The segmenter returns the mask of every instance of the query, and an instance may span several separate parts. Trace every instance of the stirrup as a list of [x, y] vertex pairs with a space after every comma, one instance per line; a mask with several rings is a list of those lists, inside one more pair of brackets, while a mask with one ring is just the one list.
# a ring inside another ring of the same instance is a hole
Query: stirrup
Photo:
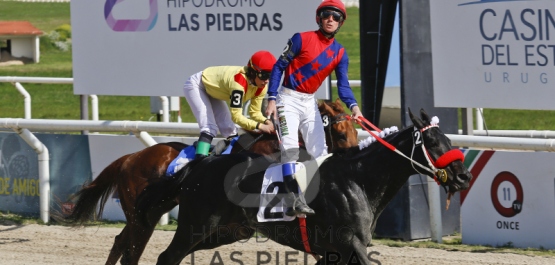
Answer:
[[311, 208], [307, 206], [304, 210], [299, 209], [295, 209], [295, 207], [288, 207], [285, 213], [286, 216], [295, 217], [293, 216], [304, 215], [306, 216], [311, 215], [315, 215], [315, 212]]
[[195, 159], [194, 157], [195, 160], [200, 159], [206, 158], [208, 155], [200, 154], [195, 154]]
[[296, 195], [294, 200], [293, 205], [292, 207], [287, 207], [286, 212], [285, 210], [285, 215], [290, 216], [296, 216], [300, 214], [309, 215], [314, 215], [315, 211], [311, 208], [298, 197], [300, 195]]

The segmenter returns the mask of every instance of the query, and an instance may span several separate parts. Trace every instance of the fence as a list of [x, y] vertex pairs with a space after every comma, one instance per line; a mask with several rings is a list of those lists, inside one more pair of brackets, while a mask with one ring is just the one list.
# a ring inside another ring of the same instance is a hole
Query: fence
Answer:
[[[91, 131], [132, 132], [146, 147], [157, 143], [147, 132], [198, 135], [198, 124], [182, 123], [169, 123], [169, 118], [164, 118], [162, 123], [156, 122], [126, 121], [98, 121], [98, 106], [94, 106], [97, 102], [93, 102], [93, 114], [96, 107], [96, 120], [91, 121], [83, 120], [49, 120], [45, 119], [37, 120], [30, 119], [30, 96], [19, 82], [46, 83], [73, 83], [73, 78], [62, 78], [6, 77], [0, 77], [0, 82], [12, 82], [25, 98], [25, 119], [0, 118], [0, 128], [5, 128], [13, 130], [21, 136], [23, 140], [33, 148], [39, 157], [39, 188], [41, 194], [50, 194], [49, 152], [45, 145], [38, 140], [29, 130], [57, 131]], [[528, 139], [504, 137], [456, 135], [448, 135], [454, 146], [506, 149], [544, 151], [555, 152], [555, 139]], [[519, 134], [507, 132], [487, 131], [491, 135], [501, 135], [539, 137], [545, 138], [554, 136], [554, 132], [519, 131]], [[49, 210], [50, 200], [49, 196], [40, 196], [40, 217], [46, 224], [49, 220]], [[164, 116], [169, 114], [167, 97], [161, 97], [164, 108]], [[369, 137], [369, 133], [359, 130], [359, 140]], [[167, 224], [168, 220], [167, 214], [161, 219], [160, 224]], [[360, 85], [360, 80], [349, 80], [353, 86]], [[439, 196], [431, 196], [430, 201], [439, 200]], [[331, 85], [336, 85], [333, 81]]]

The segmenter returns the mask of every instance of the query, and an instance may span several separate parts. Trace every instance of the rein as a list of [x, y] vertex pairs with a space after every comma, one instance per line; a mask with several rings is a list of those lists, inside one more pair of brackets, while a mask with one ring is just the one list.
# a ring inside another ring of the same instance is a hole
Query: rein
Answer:
[[[415, 135], [418, 134], [418, 136], [413, 138], [413, 147], [410, 158], [370, 130], [370, 128], [378, 132], [382, 131], [362, 116], [355, 121], [365, 130], [370, 134], [378, 141], [389, 149], [403, 157], [411, 161], [414, 169], [418, 172], [420, 172], [413, 166], [416, 165], [432, 174], [439, 186], [440, 182], [446, 183], [448, 177], [445, 168], [452, 162], [456, 160], [464, 161], [464, 156], [460, 150], [456, 149], [451, 150], [445, 153], [434, 162], [433, 159], [426, 149], [422, 135], [423, 132], [434, 127], [438, 127], [440, 126], [436, 123], [431, 124], [419, 130], [415, 126]], [[428, 163], [428, 168], [413, 159], [414, 150], [419, 144]]]

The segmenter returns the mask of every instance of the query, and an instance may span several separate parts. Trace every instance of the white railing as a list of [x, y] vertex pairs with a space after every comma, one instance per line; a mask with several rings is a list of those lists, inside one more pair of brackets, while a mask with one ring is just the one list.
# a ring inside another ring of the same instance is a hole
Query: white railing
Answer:
[[[453, 146], [482, 148], [493, 149], [513, 150], [540, 151], [555, 152], [555, 139], [535, 139], [517, 138], [514, 136], [525, 137], [526, 132], [530, 133], [534, 131], [521, 131], [515, 134], [511, 137], [480, 136], [474, 135], [473, 136], [465, 135], [446, 134], [450, 139]], [[358, 134], [358, 139], [361, 140], [365, 139], [371, 135], [367, 132], [357, 128]], [[545, 132], [541, 135], [548, 136], [555, 136], [555, 132], [551, 131], [549, 132]], [[493, 133], [498, 131], [489, 131]], [[539, 137], [539, 134], [534, 135]]]
[[[481, 130], [473, 130], [473, 135], [480, 136], [495, 136], [506, 137], [529, 138], [544, 138], [546, 139], [551, 138], [555, 138], [555, 131], [550, 131], [544, 130], [540, 131], [536, 130]], [[458, 134], [463, 134], [461, 129], [460, 131], [459, 129]]]
[[347, 7], [359, 7], [359, 0], [342, 0], [342, 1], [345, 5]]
[[[49, 153], [45, 145], [28, 130], [55, 131], [60, 131], [64, 132], [90, 130], [90, 131], [123, 132], [131, 132], [147, 146], [151, 146], [157, 143], [148, 133], [149, 132], [198, 135], [199, 128], [197, 124], [189, 123], [169, 123], [133, 121], [98, 121], [76, 120], [50, 120], [46, 119], [0, 118], [0, 128], [10, 129], [19, 134], [37, 153], [39, 157], [39, 184], [40, 194], [50, 194]], [[48, 223], [49, 219], [49, 212], [50, 196], [40, 196], [40, 217], [43, 222]], [[166, 213], [161, 220], [161, 224], [167, 224], [168, 217]]]
[[[351, 87], [352, 86], [361, 86], [361, 80], [348, 80], [348, 81]], [[332, 80], [331, 82], [332, 86], [337, 86], [337, 80]]]
[[[27, 119], [31, 119], [31, 95], [25, 89], [20, 83], [32, 83], [55, 84], [73, 84], [73, 78], [55, 78], [33, 77], [20, 77], [4, 76], [0, 76], [0, 82], [12, 83], [24, 98], [24, 117]], [[163, 122], [169, 122], [169, 101], [168, 97], [164, 96], [159, 96], [162, 106], [162, 112]], [[88, 95], [91, 99], [92, 119], [96, 121], [99, 120], [99, 109], [98, 107], [99, 103], [97, 95]]]
[[[24, 77], [4, 76], [0, 76], [0, 82], [12, 83], [24, 98], [24, 116], [27, 120], [32, 118], [31, 111], [31, 96], [21, 83], [31, 83], [54, 84], [73, 84], [73, 78], [56, 78], [34, 77]], [[169, 122], [169, 101], [168, 97], [164, 96], [160, 96], [160, 100], [162, 107], [162, 122]], [[99, 103], [97, 95], [88, 95], [91, 99], [92, 120], [97, 121], [99, 120]], [[361, 80], [349, 80], [350, 86], [361, 86]], [[337, 80], [332, 80], [331, 82], [333, 86], [337, 85]]]
[[[24, 96], [25, 110], [25, 119], [0, 118], [0, 128], [11, 129], [17, 133], [36, 151], [39, 157], [39, 177], [41, 194], [50, 194], [49, 175], [49, 156], [48, 149], [28, 130], [57, 131], [91, 131], [114, 132], [131, 132], [147, 146], [151, 146], [157, 143], [148, 133], [169, 133], [176, 134], [197, 135], [199, 128], [197, 124], [189, 123], [169, 123], [169, 106], [167, 97], [160, 97], [164, 116], [163, 123], [157, 122], [127, 121], [98, 121], [98, 98], [94, 95], [90, 95], [93, 112], [93, 120], [51, 120], [45, 119], [35, 120], [31, 119], [31, 97], [20, 83], [48, 83], [73, 84], [73, 78], [10, 77], [0, 77], [0, 82], [8, 82], [13, 83], [18, 91]], [[487, 135], [510, 136], [510, 137], [451, 135], [447, 135], [455, 146], [517, 150], [526, 150], [555, 152], [555, 139], [525, 139], [512, 137], [549, 138], [555, 138], [555, 132], [545, 131], [494, 131], [473, 130], [474, 135]], [[47, 224], [49, 217], [49, 196], [43, 196], [40, 200], [40, 214], [43, 221]], [[359, 129], [359, 140], [367, 138], [370, 134]], [[361, 80], [349, 80], [351, 86], [361, 86]], [[169, 215], [165, 214], [160, 221], [160, 224], [167, 224]], [[332, 85], [336, 86], [337, 82], [332, 80]]]
[[[66, 132], [71, 131], [82, 131], [86, 130], [108, 132], [131, 132], [147, 146], [156, 145], [156, 141], [147, 133], [166, 133], [192, 135], [198, 135], [199, 125], [195, 123], [169, 123], [134, 121], [103, 121], [69, 120], [31, 119], [15, 118], [0, 118], [0, 128], [11, 129], [20, 135], [37, 153], [39, 157], [39, 186], [41, 194], [50, 194], [49, 176], [49, 155], [48, 150], [29, 130]], [[555, 139], [528, 139], [504, 137], [478, 136], [454, 135], [447, 135], [455, 146], [525, 150], [544, 151], [555, 152]], [[49, 220], [49, 196], [44, 196], [40, 198], [40, 212], [41, 218], [46, 224]], [[364, 139], [368, 137], [369, 133], [365, 131], [359, 130], [359, 139]]]

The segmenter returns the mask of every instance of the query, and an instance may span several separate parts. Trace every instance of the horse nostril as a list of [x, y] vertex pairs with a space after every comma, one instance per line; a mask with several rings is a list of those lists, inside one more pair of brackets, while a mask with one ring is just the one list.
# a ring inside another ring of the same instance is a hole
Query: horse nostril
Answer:
[[469, 181], [470, 179], [470, 177], [466, 174], [459, 174], [457, 175], [457, 179], [460, 183], [464, 183]]

